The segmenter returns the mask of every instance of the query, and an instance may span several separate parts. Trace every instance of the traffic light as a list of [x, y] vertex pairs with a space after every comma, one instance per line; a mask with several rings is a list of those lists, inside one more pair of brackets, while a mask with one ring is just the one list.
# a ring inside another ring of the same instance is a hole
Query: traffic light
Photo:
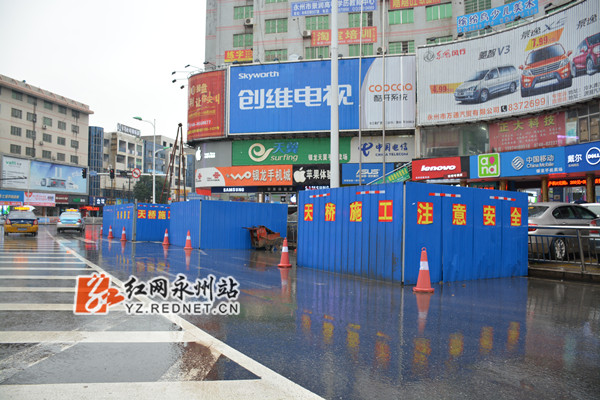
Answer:
[[87, 176], [87, 168], [82, 168], [82, 178], [84, 178], [84, 180]]
[[115, 171], [114, 169], [110, 169], [109, 173], [110, 179], [114, 179], [115, 177]]

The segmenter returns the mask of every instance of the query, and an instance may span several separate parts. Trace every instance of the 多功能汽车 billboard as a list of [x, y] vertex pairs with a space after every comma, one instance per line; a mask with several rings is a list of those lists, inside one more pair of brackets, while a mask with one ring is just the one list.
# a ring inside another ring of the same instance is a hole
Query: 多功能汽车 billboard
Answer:
[[[229, 109], [229, 134], [330, 131], [330, 61], [306, 61], [300, 62], [230, 67]], [[362, 109], [361, 124], [363, 129], [381, 130], [383, 125], [383, 104], [385, 103], [386, 129], [414, 129], [416, 94], [414, 56], [398, 56], [385, 58], [385, 85], [383, 77], [383, 58], [363, 58], [359, 89], [359, 59], [344, 59], [339, 61], [339, 130], [356, 130], [359, 126], [359, 101]]]
[[1, 184], [3, 188], [18, 189], [33, 191], [42, 191], [56, 193], [66, 193], [83, 194], [87, 193], [87, 178], [82, 178], [82, 167], [71, 166], [37, 161], [31, 161], [7, 156], [3, 156], [2, 161], [2, 179]]
[[583, 101], [600, 95], [600, 36], [598, 17], [600, 1], [587, 1], [527, 24], [477, 39], [462, 40], [435, 46], [419, 47], [416, 53], [419, 60], [418, 119], [420, 125], [436, 125], [495, 118], [501, 118], [541, 111]]
[[199, 73], [191, 76], [188, 80], [188, 119], [187, 142], [205, 138], [220, 137], [225, 136], [225, 120], [224, 116], [225, 104], [225, 70], [214, 71]]

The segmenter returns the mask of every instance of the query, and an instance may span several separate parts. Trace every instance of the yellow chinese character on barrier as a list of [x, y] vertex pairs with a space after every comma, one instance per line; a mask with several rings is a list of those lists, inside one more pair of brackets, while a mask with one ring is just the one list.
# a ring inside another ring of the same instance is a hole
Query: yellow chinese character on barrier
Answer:
[[145, 219], [146, 217], [146, 210], [138, 210], [138, 214], [137, 218], [140, 219]]
[[166, 219], [166, 211], [162, 210], [164, 211], [158, 211], [158, 219]]
[[522, 217], [521, 208], [517, 207], [511, 207], [511, 226], [521, 226], [521, 221]]
[[496, 213], [495, 206], [484, 206], [483, 209], [483, 215], [484, 219], [483, 222], [484, 226], [495, 226], [496, 224]]
[[156, 219], [156, 210], [149, 210], [148, 215], [148, 219]]
[[378, 214], [380, 223], [381, 222], [392, 222], [393, 220], [393, 201], [391, 200], [387, 200], [385, 201], [379, 201], [379, 214]]
[[452, 212], [453, 214], [453, 225], [466, 225], [466, 205], [462, 204], [453, 204]]
[[304, 211], [304, 221], [313, 221], [313, 204], [305, 204]]
[[350, 221], [353, 222], [362, 222], [362, 202], [358, 201], [351, 203], [350, 208]]
[[418, 218], [417, 223], [420, 224], [433, 224], [433, 203], [427, 202], [418, 202], [417, 214]]
[[335, 204], [331, 203], [327, 203], [325, 207], [325, 221], [331, 222], [335, 221]]

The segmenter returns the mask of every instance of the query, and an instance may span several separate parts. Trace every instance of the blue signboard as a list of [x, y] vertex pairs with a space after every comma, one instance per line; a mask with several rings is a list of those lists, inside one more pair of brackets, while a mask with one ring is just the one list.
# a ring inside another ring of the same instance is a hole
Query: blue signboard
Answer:
[[0, 190], [0, 205], [21, 205], [24, 200], [24, 192], [18, 191]]
[[565, 147], [565, 154], [567, 166], [566, 167], [566, 172], [580, 172], [600, 170], [600, 142], [593, 142], [591, 143], [576, 145]]
[[500, 175], [503, 177], [520, 176], [543, 175], [566, 172], [564, 147], [548, 148], [524, 151], [501, 153], [500, 158]]
[[[362, 163], [362, 184], [367, 184], [383, 176], [383, 167], [382, 163]], [[359, 164], [342, 164], [342, 184], [359, 184]], [[386, 163], [386, 174], [394, 170], [394, 163]]]
[[[331, 1], [309, 1], [293, 2], [291, 8], [291, 16], [294, 17], [301, 16], [320, 15], [331, 14]], [[377, 10], [377, 2], [374, 0], [349, 0], [338, 3], [338, 13], [361, 12], [361, 2], [362, 4], [362, 12], [373, 11]]]
[[93, 206], [104, 206], [106, 203], [106, 198], [104, 197], [89, 196], [89, 204]]
[[457, 32], [468, 32], [483, 29], [488, 26], [492, 27], [496, 25], [512, 22], [517, 16], [524, 17], [534, 15], [538, 13], [538, 0], [519, 0], [502, 6], [478, 12], [457, 17]]

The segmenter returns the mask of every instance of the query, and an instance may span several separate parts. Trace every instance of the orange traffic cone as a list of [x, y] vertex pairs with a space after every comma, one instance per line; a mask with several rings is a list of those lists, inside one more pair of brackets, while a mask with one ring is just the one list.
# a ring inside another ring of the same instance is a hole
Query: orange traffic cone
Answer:
[[123, 241], [127, 241], [125, 229], [125, 227], [123, 227], [122, 232], [121, 239], [119, 240]]
[[185, 254], [185, 258], [186, 270], [190, 271], [189, 270], [192, 250], [190, 249], [184, 249]]
[[103, 235], [103, 228], [101, 224], [100, 231], [100, 237], [104, 236]]
[[168, 246], [163, 246], [163, 253], [165, 261], [168, 259]]
[[193, 248], [191, 243], [191, 239], [190, 232], [188, 229], [187, 234], [186, 241], [185, 245], [184, 250], [192, 250]]
[[433, 293], [434, 289], [431, 287], [431, 283], [429, 270], [427, 256], [426, 248], [423, 246], [421, 254], [420, 267], [417, 284], [413, 289], [413, 292], [428, 293]]
[[280, 263], [279, 262], [278, 267], [287, 268], [291, 267], [293, 265], [291, 265], [289, 260], [288, 245], [287, 238], [284, 238]]
[[422, 335], [425, 329], [427, 317], [428, 312], [432, 293], [420, 293], [415, 293], [417, 302], [418, 314], [418, 325], [419, 333]]
[[163, 243], [162, 242], [163, 246], [168, 246], [170, 245], [169, 240], [168, 229], [165, 230], [165, 231]]
[[124, 254], [126, 246], [126, 241], [122, 240], [121, 241], [121, 254]]
[[109, 228], [109, 232], [107, 237], [108, 239], [112, 239], [114, 238], [112, 230], [112, 226], [110, 224]]

